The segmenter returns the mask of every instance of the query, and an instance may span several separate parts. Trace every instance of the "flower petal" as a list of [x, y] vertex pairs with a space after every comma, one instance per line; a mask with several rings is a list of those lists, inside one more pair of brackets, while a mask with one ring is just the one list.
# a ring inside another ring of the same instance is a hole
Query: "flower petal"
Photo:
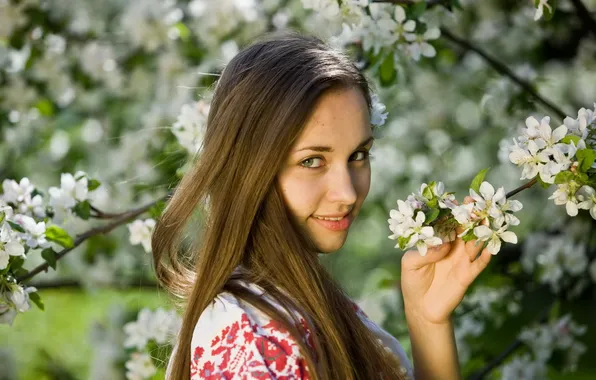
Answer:
[[479, 240], [485, 241], [489, 239], [493, 236], [494, 232], [488, 227], [483, 225], [481, 225], [474, 228], [474, 234], [477, 236]]
[[500, 237], [501, 239], [506, 242], [514, 244], [517, 244], [518, 240], [516, 235], [514, 232], [510, 231], [506, 231], [502, 233], [501, 232]]

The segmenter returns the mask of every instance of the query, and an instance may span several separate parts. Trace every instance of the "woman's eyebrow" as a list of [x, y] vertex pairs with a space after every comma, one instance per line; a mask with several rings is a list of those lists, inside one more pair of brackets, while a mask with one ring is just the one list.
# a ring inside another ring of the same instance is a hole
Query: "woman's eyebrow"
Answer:
[[[295, 152], [299, 152], [305, 150], [310, 150], [320, 152], [332, 152], [335, 150], [331, 147], [327, 146], [307, 146], [309, 147], [305, 147], [295, 150]], [[369, 137], [360, 143], [357, 148], [361, 148], [361, 147], [365, 146], [374, 140], [374, 136], [369, 136]]]

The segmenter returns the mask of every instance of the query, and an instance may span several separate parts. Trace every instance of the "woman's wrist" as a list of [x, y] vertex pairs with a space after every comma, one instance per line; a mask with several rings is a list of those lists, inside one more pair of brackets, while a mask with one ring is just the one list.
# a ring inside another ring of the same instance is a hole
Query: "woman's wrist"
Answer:
[[452, 318], [439, 322], [432, 322], [422, 316], [412, 308], [406, 308], [406, 319], [410, 335], [412, 347], [412, 354], [414, 361], [415, 378], [420, 380], [431, 379], [440, 379], [452, 380], [461, 378], [454, 333]]

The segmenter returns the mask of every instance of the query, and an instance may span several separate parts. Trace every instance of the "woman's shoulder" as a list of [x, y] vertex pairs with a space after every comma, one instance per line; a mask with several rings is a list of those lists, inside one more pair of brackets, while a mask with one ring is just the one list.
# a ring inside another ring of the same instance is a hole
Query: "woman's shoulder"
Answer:
[[239, 299], [227, 292], [221, 292], [202, 313], [194, 329], [191, 345], [191, 379], [223, 378], [237, 378], [237, 376], [253, 376], [257, 378], [308, 379], [305, 361], [300, 353], [298, 344], [286, 329], [278, 322], [270, 318], [255, 307]]

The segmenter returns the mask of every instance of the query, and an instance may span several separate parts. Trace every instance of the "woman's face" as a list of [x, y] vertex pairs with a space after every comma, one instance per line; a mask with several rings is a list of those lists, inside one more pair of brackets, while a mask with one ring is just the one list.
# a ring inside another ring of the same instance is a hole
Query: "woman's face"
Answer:
[[[345, 242], [350, 224], [357, 216], [370, 187], [370, 165], [368, 153], [373, 143], [372, 133], [367, 105], [362, 93], [357, 89], [334, 89], [324, 93], [318, 101], [301, 134], [287, 156], [283, 167], [278, 176], [279, 185], [286, 203], [294, 220], [313, 241], [321, 253], [328, 253], [338, 250]], [[339, 219], [341, 220], [324, 220], [324, 218]]]

